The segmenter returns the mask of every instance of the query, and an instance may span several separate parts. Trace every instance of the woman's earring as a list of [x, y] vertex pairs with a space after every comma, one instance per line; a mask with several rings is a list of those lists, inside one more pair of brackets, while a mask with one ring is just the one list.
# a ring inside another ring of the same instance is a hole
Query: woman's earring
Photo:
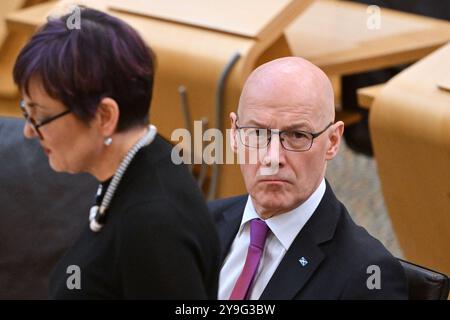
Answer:
[[106, 146], [110, 146], [112, 143], [112, 138], [110, 137], [106, 138], [104, 141], [104, 145]]

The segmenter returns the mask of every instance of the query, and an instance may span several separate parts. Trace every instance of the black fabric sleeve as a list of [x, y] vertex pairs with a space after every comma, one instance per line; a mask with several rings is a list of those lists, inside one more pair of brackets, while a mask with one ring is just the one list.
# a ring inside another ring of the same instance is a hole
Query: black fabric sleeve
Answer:
[[[349, 299], [354, 300], [358, 299], [371, 300], [408, 300], [408, 290], [406, 276], [402, 267], [396, 258], [391, 256], [386, 255], [375, 259], [369, 263], [364, 263], [361, 268], [356, 271], [351, 275], [347, 285], [343, 292], [341, 299]], [[379, 275], [379, 281], [378, 284], [375, 278]]]
[[200, 237], [192, 225], [192, 220], [182, 214], [166, 200], [163, 200], [135, 206], [127, 210], [123, 217], [119, 227], [116, 264], [122, 284], [123, 292], [123, 298], [128, 299], [207, 299], [207, 291], [203, 280], [202, 269], [206, 268], [203, 258]]

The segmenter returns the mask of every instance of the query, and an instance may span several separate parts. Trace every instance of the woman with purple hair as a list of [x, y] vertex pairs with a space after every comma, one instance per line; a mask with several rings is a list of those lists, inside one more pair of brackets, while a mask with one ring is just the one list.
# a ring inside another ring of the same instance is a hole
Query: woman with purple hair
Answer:
[[154, 74], [153, 55], [136, 31], [124, 22], [105, 13], [84, 7], [77, 9], [80, 14], [80, 28], [68, 28], [70, 14], [49, 20], [31, 39], [19, 54], [13, 71], [14, 79], [23, 96], [20, 106], [25, 117], [24, 136], [38, 139], [53, 171], [75, 173], [88, 172], [100, 182], [97, 194], [93, 195], [91, 212], [84, 212], [87, 224], [79, 239], [54, 267], [50, 282], [50, 297], [58, 299], [125, 299], [129, 298], [168, 299], [216, 299], [219, 264], [219, 246], [216, 232], [199, 189], [189, 172], [183, 167], [171, 163], [171, 146], [158, 135], [156, 127], [148, 124]]

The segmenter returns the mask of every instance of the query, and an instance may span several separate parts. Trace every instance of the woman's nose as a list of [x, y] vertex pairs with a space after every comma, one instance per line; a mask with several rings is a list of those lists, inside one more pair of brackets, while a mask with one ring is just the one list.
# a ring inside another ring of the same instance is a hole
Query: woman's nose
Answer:
[[23, 130], [23, 132], [24, 136], [28, 139], [32, 139], [36, 137], [37, 137], [37, 135], [36, 130], [35, 130], [30, 122], [26, 120], [25, 123]]

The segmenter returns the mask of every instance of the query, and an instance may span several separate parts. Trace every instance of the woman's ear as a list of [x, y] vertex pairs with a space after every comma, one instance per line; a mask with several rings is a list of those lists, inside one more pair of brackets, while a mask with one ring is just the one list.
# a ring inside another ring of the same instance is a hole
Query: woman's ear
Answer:
[[101, 100], [98, 108], [96, 112], [96, 119], [99, 126], [101, 132], [104, 137], [108, 137], [112, 136], [115, 131], [118, 125], [119, 118], [120, 112], [117, 102], [113, 99], [106, 97]]
[[328, 148], [326, 154], [326, 160], [330, 160], [334, 158], [338, 152], [341, 140], [344, 130], [344, 123], [341, 121], [337, 121], [336, 123], [331, 126], [331, 131], [329, 135], [329, 143]]

